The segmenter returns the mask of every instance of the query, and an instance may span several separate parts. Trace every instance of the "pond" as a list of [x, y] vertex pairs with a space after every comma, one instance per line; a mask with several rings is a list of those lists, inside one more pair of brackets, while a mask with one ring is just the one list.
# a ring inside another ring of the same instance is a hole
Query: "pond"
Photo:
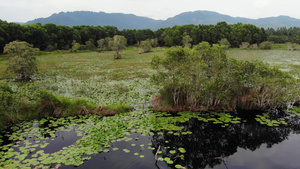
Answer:
[[[50, 118], [26, 122], [4, 129], [0, 137], [0, 166], [4, 168], [62, 168], [67, 169], [76, 168], [145, 169], [192, 168], [203, 169], [231, 169], [278, 168], [283, 169], [300, 168], [299, 160], [300, 152], [300, 121], [297, 115], [280, 112], [275, 113], [271, 112], [267, 113], [248, 112], [239, 114], [233, 114], [222, 112], [204, 112], [200, 113], [182, 112], [176, 114], [162, 113], [154, 113], [149, 110], [139, 110], [134, 112], [122, 114], [110, 117], [102, 117], [93, 115], [63, 118]], [[295, 113], [299, 115], [299, 109]]]

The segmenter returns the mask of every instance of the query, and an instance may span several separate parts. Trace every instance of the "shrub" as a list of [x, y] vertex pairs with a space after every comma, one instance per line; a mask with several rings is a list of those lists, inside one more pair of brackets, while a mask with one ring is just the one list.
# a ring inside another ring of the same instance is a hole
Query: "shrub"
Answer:
[[72, 51], [76, 52], [79, 51], [81, 46], [80, 43], [74, 43], [72, 47]]
[[192, 42], [192, 39], [189, 35], [185, 35], [182, 39], [182, 45], [183, 43], [184, 47], [189, 48], [191, 48], [192, 44], [189, 42]]
[[224, 38], [220, 40], [219, 43], [220, 46], [224, 46], [228, 48], [231, 46], [230, 42], [225, 38]]
[[14, 121], [13, 117], [12, 119], [14, 112], [13, 106], [14, 104], [14, 100], [13, 93], [11, 89], [6, 81], [0, 81], [0, 126], [2, 126], [5, 124], [2, 122], [10, 121]]
[[158, 45], [158, 38], [153, 38], [155, 39], [151, 39], [151, 46], [153, 47], [157, 47]]
[[92, 50], [96, 49], [96, 46], [92, 43], [94, 42], [88, 41], [85, 43], [86, 49], [87, 50]]
[[129, 112], [129, 111], [133, 110], [133, 106], [127, 105], [122, 102], [118, 102], [110, 105], [104, 106], [103, 106], [101, 114], [106, 115], [113, 115], [121, 113]]
[[121, 55], [120, 51], [124, 49], [126, 49], [127, 41], [127, 39], [123, 36], [119, 35], [115, 35], [112, 40], [109, 41], [109, 47], [116, 52], [115, 55], [115, 59], [121, 59]]
[[264, 41], [266, 42], [262, 42], [260, 45], [260, 49], [262, 49], [267, 50], [272, 49], [272, 45], [273, 43], [269, 41]]
[[287, 43], [288, 49], [289, 50], [300, 50], [300, 45], [295, 43]]
[[149, 52], [153, 51], [152, 50], [152, 47], [150, 41], [148, 40], [144, 40], [146, 41], [141, 41], [140, 46], [142, 49], [144, 53]]
[[210, 46], [206, 41], [196, 46], [191, 50], [186, 48], [176, 47], [170, 48], [166, 53], [164, 58], [154, 57], [151, 63], [153, 69], [157, 70], [157, 74], [153, 75], [152, 82], [163, 86], [160, 92], [161, 106], [168, 106], [171, 108], [205, 110], [225, 110], [246, 109], [257, 109], [261, 110], [271, 108], [284, 108], [287, 101], [293, 100], [297, 95], [296, 90], [297, 82], [293, 77], [282, 71], [276, 68], [272, 68], [268, 65], [258, 61], [250, 62], [246, 62], [230, 58], [228, 58], [225, 49], [218, 45]]
[[256, 43], [249, 46], [251, 47], [248, 47], [252, 50], [258, 50], [258, 45]]
[[240, 46], [240, 49], [248, 49], [250, 47], [250, 43], [248, 42], [242, 42]]

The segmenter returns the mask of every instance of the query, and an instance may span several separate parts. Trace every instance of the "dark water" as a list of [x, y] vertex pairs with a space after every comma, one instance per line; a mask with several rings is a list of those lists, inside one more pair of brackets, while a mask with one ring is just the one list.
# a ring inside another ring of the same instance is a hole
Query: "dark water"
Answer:
[[[185, 129], [194, 132], [190, 135], [183, 135], [175, 136], [166, 132], [162, 135], [157, 133], [153, 136], [142, 136], [135, 134], [129, 137], [135, 138], [137, 135], [140, 140], [133, 140], [128, 142], [124, 141], [114, 143], [113, 146], [120, 148], [118, 151], [111, 151], [108, 153], [102, 153], [92, 156], [91, 160], [87, 161], [82, 165], [76, 168], [90, 168], [113, 169], [157, 169], [175, 168], [175, 163], [190, 168], [199, 169], [206, 169], [210, 168], [219, 169], [292, 169], [300, 168], [300, 140], [298, 120], [295, 119], [289, 123], [289, 126], [283, 127], [272, 127], [261, 125], [255, 121], [238, 124], [234, 124], [224, 128], [218, 125], [210, 123], [202, 123], [195, 119], [191, 119], [189, 123], [183, 124]], [[169, 157], [174, 160], [174, 164], [170, 165], [163, 161], [156, 161], [154, 156], [159, 145], [163, 153], [158, 157]], [[177, 157], [180, 154], [170, 154], [169, 149], [177, 149], [180, 147], [185, 148], [186, 152], [183, 160]], [[146, 156], [142, 159], [133, 155], [135, 151]], [[145, 150], [140, 150], [139, 144], [145, 144]], [[130, 153], [126, 153], [121, 150], [124, 148], [130, 149]], [[147, 149], [149, 143], [151, 143], [154, 150]], [[63, 166], [59, 168], [74, 168], [73, 166]], [[137, 146], [131, 146], [134, 142]]]
[[[270, 127], [266, 125], [262, 125], [252, 119], [247, 119], [247, 122], [235, 124], [224, 127], [211, 123], [205, 123], [193, 118], [187, 123], [179, 124], [184, 127], [183, 131], [190, 131], [194, 134], [183, 135], [180, 131], [178, 136], [168, 131], [159, 132], [153, 131], [154, 135], [149, 135], [143, 136], [138, 133], [132, 133], [127, 137], [133, 139], [129, 141], [119, 141], [110, 143], [111, 146], [108, 153], [103, 152], [99, 154], [91, 155], [91, 159], [78, 167], [62, 165], [58, 168], [69, 169], [73, 168], [84, 169], [166, 169], [175, 168], [175, 164], [179, 164], [186, 168], [195, 169], [207, 169], [211, 168], [216, 169], [300, 169], [300, 121], [298, 117], [294, 117], [288, 121], [288, 125], [277, 127]], [[56, 137], [43, 141], [51, 144], [44, 149], [45, 153], [50, 153], [58, 151], [63, 147], [71, 146], [80, 137], [76, 135], [76, 125], [72, 131], [55, 131]], [[162, 153], [156, 157], [168, 157], [175, 162], [173, 164], [168, 164], [164, 161], [154, 159], [159, 146]], [[178, 153], [172, 154], [169, 150], [178, 150], [178, 148], [184, 148], [187, 153]], [[122, 150], [127, 148], [130, 152], [127, 153]], [[27, 138], [28, 140], [32, 141], [36, 138]], [[113, 151], [116, 146], [120, 150]], [[179, 157], [184, 154], [184, 159]], [[138, 152], [138, 156], [133, 154]], [[144, 158], [139, 157], [144, 154]], [[20, 146], [23, 146], [21, 141]]]

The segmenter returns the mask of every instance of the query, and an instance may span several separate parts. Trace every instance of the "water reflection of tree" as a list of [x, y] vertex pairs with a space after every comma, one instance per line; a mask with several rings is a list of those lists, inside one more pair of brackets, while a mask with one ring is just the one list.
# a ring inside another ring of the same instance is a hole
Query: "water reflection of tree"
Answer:
[[[223, 162], [217, 157], [227, 157], [236, 153], [238, 148], [248, 149], [253, 151], [260, 147], [262, 144], [266, 144], [269, 149], [272, 145], [280, 143], [287, 138], [292, 129], [289, 127], [270, 127], [258, 124], [259, 123], [246, 123], [236, 124], [223, 128], [219, 125], [208, 123], [202, 123], [195, 119], [191, 119], [190, 122], [184, 125], [184, 130], [193, 132], [193, 135], [185, 135], [175, 136], [165, 131], [163, 135], [155, 134], [152, 139], [152, 143], [157, 148], [160, 144], [163, 157], [168, 156], [178, 164], [179, 163], [188, 168], [194, 168], [201, 169], [207, 167], [207, 166], [212, 167]], [[178, 150], [179, 146], [185, 148], [187, 152], [184, 157], [184, 161], [179, 159], [180, 154], [171, 154], [168, 150], [173, 149]]]

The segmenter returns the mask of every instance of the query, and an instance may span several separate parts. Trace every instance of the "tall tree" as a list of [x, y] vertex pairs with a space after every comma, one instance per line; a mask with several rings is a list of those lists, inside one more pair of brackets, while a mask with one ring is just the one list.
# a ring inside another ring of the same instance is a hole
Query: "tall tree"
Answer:
[[4, 53], [6, 53], [11, 57], [9, 61], [8, 71], [11, 71], [19, 75], [19, 79], [22, 80], [30, 80], [32, 75], [36, 73], [38, 71], [36, 62], [36, 58], [33, 56], [35, 55], [39, 52], [39, 48], [33, 48], [33, 45], [30, 44], [26, 42], [14, 41], [15, 42], [11, 42], [4, 47]]
[[127, 39], [123, 36], [119, 35], [116, 35], [112, 38], [114, 39], [109, 42], [109, 46], [111, 46], [112, 50], [114, 50], [116, 52], [115, 59], [121, 59], [121, 56], [120, 51], [126, 48], [127, 43]]

